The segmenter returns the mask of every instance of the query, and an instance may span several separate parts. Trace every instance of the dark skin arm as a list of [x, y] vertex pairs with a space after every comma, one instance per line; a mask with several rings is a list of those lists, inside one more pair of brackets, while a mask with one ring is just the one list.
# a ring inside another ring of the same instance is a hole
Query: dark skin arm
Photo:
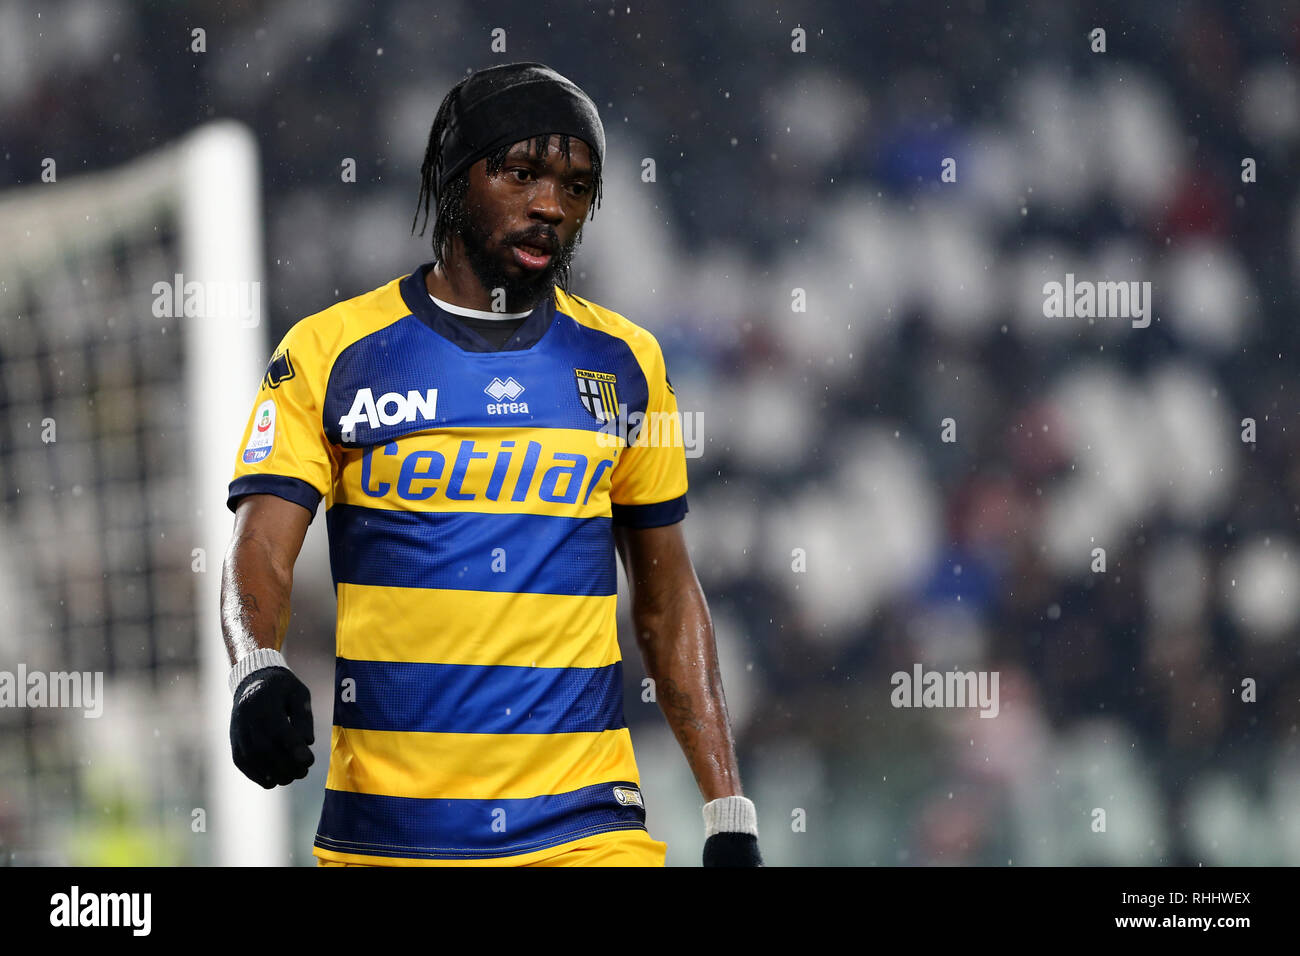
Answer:
[[694, 570], [679, 523], [665, 527], [637, 529], [615, 526], [615, 542], [630, 584], [632, 613], [637, 643], [648, 674], [654, 681], [657, 699], [688, 762], [706, 802], [723, 796], [743, 795], [717, 659], [713, 629], [705, 598]]
[[306, 508], [274, 495], [254, 494], [241, 499], [237, 507], [232, 539], [223, 563], [221, 597], [221, 618], [223, 635], [231, 664], [260, 647], [280, 650], [289, 622], [294, 564], [301, 548], [311, 516]]

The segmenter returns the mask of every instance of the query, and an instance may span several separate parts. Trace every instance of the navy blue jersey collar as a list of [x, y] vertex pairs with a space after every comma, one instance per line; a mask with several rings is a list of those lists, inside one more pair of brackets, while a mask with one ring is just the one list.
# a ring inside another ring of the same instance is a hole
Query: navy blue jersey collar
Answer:
[[538, 305], [500, 350], [495, 347], [454, 315], [440, 308], [429, 295], [426, 283], [427, 274], [436, 263], [431, 261], [424, 264], [400, 281], [399, 287], [403, 300], [413, 315], [430, 328], [464, 350], [474, 352], [518, 351], [528, 349], [538, 342], [554, 322], [557, 312], [554, 295]]

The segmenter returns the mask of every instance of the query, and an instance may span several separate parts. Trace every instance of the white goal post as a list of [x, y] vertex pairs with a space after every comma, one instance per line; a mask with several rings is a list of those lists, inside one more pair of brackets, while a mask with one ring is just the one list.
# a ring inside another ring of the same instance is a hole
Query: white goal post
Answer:
[[71, 157], [57, 157], [51, 179], [0, 194], [0, 405], [6, 422], [0, 435], [0, 600], [8, 617], [0, 643], [0, 671], [16, 667], [104, 674], [103, 715], [95, 720], [64, 711], [0, 711], [0, 775], [23, 770], [24, 780], [0, 788], [17, 830], [0, 831], [0, 862], [79, 862], [76, 821], [93, 820], [106, 791], [129, 790], [131, 819], [158, 841], [160, 862], [282, 866], [289, 858], [290, 797], [286, 787], [267, 792], [244, 777], [231, 762], [228, 730], [231, 703], [219, 611], [221, 566], [233, 522], [224, 500], [253, 393], [270, 351], [262, 304], [262, 228], [258, 153], [251, 130], [222, 120], [118, 168], [78, 176]]

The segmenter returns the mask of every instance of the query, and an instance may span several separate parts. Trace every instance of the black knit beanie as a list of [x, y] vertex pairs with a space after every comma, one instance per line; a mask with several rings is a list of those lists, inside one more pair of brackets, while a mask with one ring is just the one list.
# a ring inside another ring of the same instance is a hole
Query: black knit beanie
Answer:
[[597, 163], [603, 163], [605, 136], [595, 103], [576, 84], [542, 63], [522, 62], [491, 67], [471, 75], [453, 92], [434, 181], [436, 185], [435, 201], [450, 182], [476, 161], [499, 147], [547, 133], [567, 134], [585, 141]]

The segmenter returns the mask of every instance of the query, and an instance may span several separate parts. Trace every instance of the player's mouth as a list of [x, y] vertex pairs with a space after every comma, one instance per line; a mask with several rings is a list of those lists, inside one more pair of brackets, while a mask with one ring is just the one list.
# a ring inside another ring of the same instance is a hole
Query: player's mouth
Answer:
[[551, 261], [553, 254], [549, 247], [545, 245], [537, 245], [530, 243], [521, 243], [513, 246], [515, 260], [526, 268], [537, 270], [545, 268]]

